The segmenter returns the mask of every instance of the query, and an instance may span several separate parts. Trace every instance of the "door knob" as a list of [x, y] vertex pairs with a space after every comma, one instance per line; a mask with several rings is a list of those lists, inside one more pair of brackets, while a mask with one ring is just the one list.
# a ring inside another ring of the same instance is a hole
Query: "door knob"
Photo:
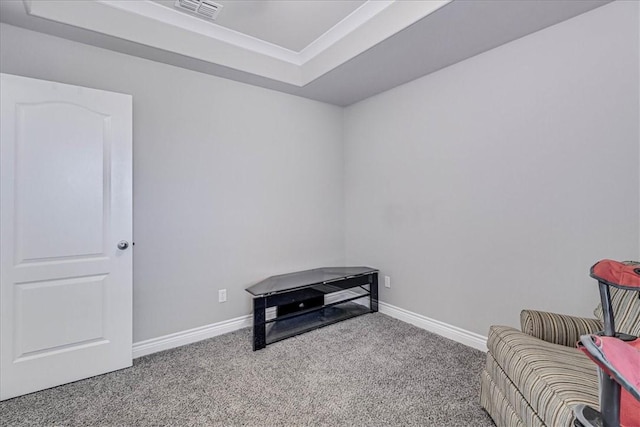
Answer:
[[117, 247], [117, 248], [121, 250], [125, 250], [129, 247], [129, 243], [128, 242], [123, 240], [123, 241], [118, 242]]

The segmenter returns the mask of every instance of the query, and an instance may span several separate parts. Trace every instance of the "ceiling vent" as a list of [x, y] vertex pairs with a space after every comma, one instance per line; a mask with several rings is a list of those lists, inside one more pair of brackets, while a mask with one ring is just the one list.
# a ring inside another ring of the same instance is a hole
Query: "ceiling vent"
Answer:
[[175, 0], [175, 7], [204, 18], [210, 20], [215, 20], [223, 6], [217, 3], [207, 0]]

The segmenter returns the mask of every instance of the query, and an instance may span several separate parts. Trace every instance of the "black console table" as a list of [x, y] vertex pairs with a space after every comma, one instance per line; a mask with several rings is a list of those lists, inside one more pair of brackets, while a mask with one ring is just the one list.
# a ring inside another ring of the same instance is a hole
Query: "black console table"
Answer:
[[246, 289], [253, 297], [253, 351], [264, 348], [269, 344], [324, 326], [364, 314], [378, 311], [378, 270], [367, 267], [327, 267], [270, 277]]

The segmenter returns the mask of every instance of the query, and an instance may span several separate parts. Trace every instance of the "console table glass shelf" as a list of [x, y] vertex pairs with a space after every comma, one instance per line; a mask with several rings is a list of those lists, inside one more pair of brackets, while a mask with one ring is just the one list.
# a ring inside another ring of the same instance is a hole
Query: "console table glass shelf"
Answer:
[[254, 320], [253, 325], [253, 345], [254, 351], [263, 348], [267, 345], [314, 329], [367, 313], [378, 311], [378, 270], [368, 267], [325, 267], [315, 269], [270, 277], [246, 289], [253, 297]]

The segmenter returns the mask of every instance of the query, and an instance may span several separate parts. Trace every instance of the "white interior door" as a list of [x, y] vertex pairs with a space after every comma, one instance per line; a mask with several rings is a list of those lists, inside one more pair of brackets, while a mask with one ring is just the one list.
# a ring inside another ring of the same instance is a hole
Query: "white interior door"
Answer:
[[130, 366], [132, 362], [132, 247], [118, 249], [119, 241], [132, 242], [132, 96], [3, 74], [0, 83], [1, 112], [0, 125], [0, 269], [0, 401], [12, 397]]

